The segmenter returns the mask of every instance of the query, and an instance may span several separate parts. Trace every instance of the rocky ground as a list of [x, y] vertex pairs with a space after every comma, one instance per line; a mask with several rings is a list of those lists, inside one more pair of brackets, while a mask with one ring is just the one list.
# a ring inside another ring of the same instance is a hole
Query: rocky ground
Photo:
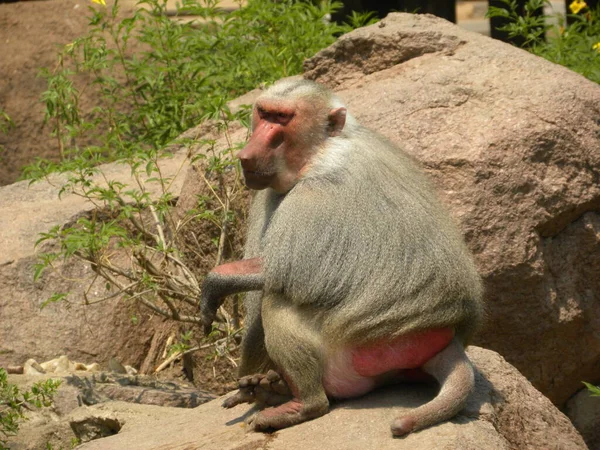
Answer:
[[[31, 163], [38, 157], [56, 160], [58, 152], [55, 140], [50, 137], [50, 128], [44, 124], [44, 106], [40, 101], [40, 96], [47, 88], [45, 79], [39, 76], [41, 67], [51, 69], [55, 67], [57, 50], [77, 37], [83, 35], [88, 25], [88, 7], [91, 3], [87, 0], [47, 0], [45, 1], [22, 1], [14, 3], [0, 3], [0, 42], [2, 46], [2, 56], [0, 60], [0, 106], [14, 121], [15, 127], [5, 135], [0, 132], [0, 185], [10, 184], [19, 178], [22, 166]], [[90, 105], [93, 100], [83, 97], [83, 105]]]

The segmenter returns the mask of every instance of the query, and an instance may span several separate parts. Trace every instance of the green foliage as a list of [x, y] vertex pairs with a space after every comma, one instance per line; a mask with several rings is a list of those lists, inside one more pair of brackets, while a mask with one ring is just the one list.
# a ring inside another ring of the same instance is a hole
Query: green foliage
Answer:
[[[0, 107], [0, 133], [7, 133], [10, 129], [14, 127], [14, 123], [7, 113]], [[4, 149], [4, 145], [0, 144], [0, 162], [1, 160], [1, 153]]]
[[600, 83], [600, 7], [595, 10], [591, 10], [582, 15], [574, 15], [574, 21], [571, 25], [554, 27], [554, 35], [550, 37], [547, 45], [541, 45], [534, 48], [535, 53], [553, 62], [566, 66], [593, 81]]
[[578, 4], [585, 5], [581, 9], [575, 8], [578, 14], [569, 15], [574, 23], [566, 24], [564, 17], [558, 16], [558, 25], [549, 25], [547, 16], [534, 16], [532, 12], [550, 3], [546, 0], [529, 0], [525, 8], [525, 14], [521, 17], [517, 12], [517, 0], [501, 0], [506, 6], [502, 8], [491, 7], [488, 12], [488, 17], [503, 17], [509, 20], [509, 24], [499, 29], [507, 32], [511, 38], [520, 37], [524, 39], [524, 47], [531, 52], [579, 73], [593, 81], [600, 83], [600, 7], [594, 10], [590, 9], [580, 0]]
[[25, 420], [24, 409], [35, 408], [39, 408], [51, 406], [53, 397], [61, 383], [61, 380], [54, 380], [50, 379], [43, 382], [35, 383], [30, 390], [24, 391], [20, 391], [17, 386], [8, 382], [8, 376], [6, 371], [0, 368], [0, 450], [8, 450], [7, 438], [16, 435], [18, 431], [20, 423]]
[[[201, 141], [194, 144], [195, 148], [202, 148], [203, 152], [196, 154], [190, 149], [187, 155], [190, 161], [206, 160], [207, 173], [203, 177], [212, 194], [208, 199], [199, 199], [198, 209], [190, 210], [183, 219], [173, 210], [174, 200], [170, 190], [173, 179], [165, 176], [161, 170], [161, 160], [168, 152], [155, 150], [141, 152], [125, 160], [131, 171], [132, 185], [109, 179], [97, 166], [90, 168], [80, 159], [76, 170], [69, 175], [60, 192], [82, 196], [97, 206], [90, 213], [65, 226], [56, 226], [39, 236], [36, 246], [49, 250], [38, 253], [38, 261], [35, 267], [34, 279], [39, 281], [46, 269], [51, 268], [59, 272], [62, 261], [75, 258], [89, 263], [93, 275], [83, 297], [85, 304], [121, 297], [140, 303], [155, 313], [174, 320], [197, 323], [197, 300], [200, 296], [200, 274], [188, 258], [199, 250], [189, 245], [183, 236], [191, 225], [204, 221], [210, 222], [216, 238], [214, 249], [218, 263], [224, 256], [224, 244], [240, 222], [235, 205], [241, 201], [242, 191], [238, 165], [231, 159], [234, 146], [216, 150], [213, 143]], [[87, 298], [92, 284], [99, 276], [106, 281], [106, 297], [98, 299]], [[224, 108], [223, 118], [214, 124], [226, 134], [230, 123], [227, 119], [238, 117]], [[42, 308], [57, 302], [68, 302], [68, 293], [56, 293], [41, 304]], [[206, 263], [213, 265], [214, 254], [202, 255]]]
[[[117, 159], [139, 158], [141, 154], [157, 152], [186, 130], [207, 119], [222, 119], [227, 101], [256, 87], [301, 72], [303, 61], [331, 43], [343, 32], [372, 21], [371, 15], [353, 15], [348, 25], [338, 26], [325, 18], [340, 5], [325, 0], [314, 6], [311, 2], [252, 0], [230, 14], [219, 8], [216, 0], [185, 0], [178, 6], [177, 13], [200, 15], [203, 19], [188, 23], [171, 19], [167, 13], [166, 0], [141, 0], [132, 16], [122, 17], [118, 0], [111, 9], [101, 5], [89, 6], [91, 14], [89, 32], [66, 46], [60, 54], [57, 69], [42, 71], [41, 75], [47, 79], [49, 89], [41, 96], [46, 106], [46, 120], [56, 138], [61, 160], [59, 164], [40, 160], [25, 169], [24, 178], [37, 179], [52, 171], [83, 171], [86, 167]], [[99, 101], [92, 110], [83, 110], [79, 102], [83, 92], [92, 92]]]
[[487, 17], [501, 17], [507, 20], [508, 24], [498, 29], [508, 33], [509, 38], [521, 37], [524, 38], [523, 47], [529, 47], [532, 45], [543, 41], [545, 34], [549, 27], [543, 15], [539, 16], [535, 14], [538, 10], [551, 3], [547, 0], [529, 0], [525, 5], [522, 16], [518, 10], [518, 4], [517, 0], [499, 0], [506, 5], [505, 8], [491, 6], [488, 11]]
[[192, 348], [192, 344], [193, 332], [191, 331], [187, 331], [180, 336], [180, 341], [170, 346], [168, 352], [170, 356], [177, 353], [183, 353]]
[[583, 382], [583, 383], [587, 388], [589, 391], [591, 396], [600, 397], [600, 386], [596, 386], [586, 382]]

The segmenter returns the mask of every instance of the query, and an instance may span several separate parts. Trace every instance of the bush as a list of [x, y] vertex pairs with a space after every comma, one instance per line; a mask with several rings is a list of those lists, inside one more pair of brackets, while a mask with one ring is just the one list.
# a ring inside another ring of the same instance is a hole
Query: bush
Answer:
[[549, 25], [547, 16], [536, 16], [533, 12], [551, 3], [546, 0], [529, 0], [526, 5], [524, 15], [520, 16], [517, 12], [517, 0], [501, 0], [506, 6], [502, 8], [491, 7], [488, 12], [488, 17], [503, 17], [509, 20], [509, 24], [499, 29], [508, 32], [510, 38], [519, 37], [523, 38], [523, 47], [535, 54], [555, 63], [563, 65], [600, 84], [600, 7], [591, 10], [583, 0], [576, 0], [571, 3], [569, 16], [573, 23], [567, 24], [564, 16], [558, 16], [558, 25]]

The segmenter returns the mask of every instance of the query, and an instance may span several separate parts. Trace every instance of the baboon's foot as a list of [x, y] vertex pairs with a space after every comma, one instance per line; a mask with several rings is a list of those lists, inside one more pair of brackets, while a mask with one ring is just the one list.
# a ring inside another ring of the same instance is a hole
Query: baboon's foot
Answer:
[[288, 401], [291, 397], [291, 393], [287, 384], [279, 374], [273, 370], [269, 370], [266, 374], [256, 374], [242, 377], [238, 381], [238, 392], [224, 401], [223, 406], [227, 409], [242, 403], [253, 403], [259, 408], [279, 405]]
[[327, 400], [309, 406], [295, 398], [276, 407], [270, 407], [258, 412], [247, 421], [248, 425], [255, 431], [263, 431], [271, 429], [279, 429], [289, 427], [321, 416], [328, 412], [329, 406]]

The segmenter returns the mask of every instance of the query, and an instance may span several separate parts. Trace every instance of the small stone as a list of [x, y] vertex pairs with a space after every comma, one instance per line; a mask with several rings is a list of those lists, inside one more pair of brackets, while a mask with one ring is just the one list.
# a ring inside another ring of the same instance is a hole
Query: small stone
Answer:
[[34, 359], [30, 359], [25, 362], [25, 363], [23, 367], [23, 374], [26, 375], [41, 375], [46, 373], [46, 372], [42, 366]]

